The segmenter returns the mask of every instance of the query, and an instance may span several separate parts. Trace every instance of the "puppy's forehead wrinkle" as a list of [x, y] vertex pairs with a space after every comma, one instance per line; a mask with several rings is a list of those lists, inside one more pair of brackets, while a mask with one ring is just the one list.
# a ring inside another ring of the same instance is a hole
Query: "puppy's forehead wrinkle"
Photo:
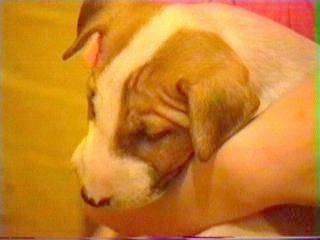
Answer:
[[173, 124], [177, 126], [185, 128], [189, 128], [189, 124], [190, 124], [188, 116], [184, 112], [178, 111], [175, 109], [174, 109], [167, 105], [159, 105], [154, 108], [154, 113], [163, 118], [169, 121]]
[[[148, 84], [150, 80], [154, 74], [156, 70], [156, 66], [153, 66], [149, 63], [146, 64], [137, 70], [133, 73], [134, 79], [134, 85], [133, 83], [134, 90], [139, 93], [143, 92], [148, 95], [152, 95], [152, 92], [149, 91], [150, 89], [148, 85]], [[159, 86], [160, 88], [160, 83]]]
[[[135, 119], [147, 115], [156, 115], [160, 118], [164, 119], [179, 127], [188, 127], [187, 114], [187, 106], [185, 102], [180, 102], [175, 99], [171, 98], [161, 87], [154, 89], [146, 88], [142, 88], [141, 91], [137, 91], [134, 89], [127, 89], [127, 93], [124, 94], [128, 96], [123, 104], [127, 106], [123, 107], [128, 109], [128, 116], [127, 120], [136, 122]], [[134, 119], [131, 117], [134, 116]]]
[[181, 101], [181, 99], [180, 99], [175, 98], [167, 93], [169, 92], [165, 90], [166, 89], [156, 90], [157, 95], [162, 103], [178, 111], [180, 111], [186, 113], [187, 111], [187, 106], [185, 101]]

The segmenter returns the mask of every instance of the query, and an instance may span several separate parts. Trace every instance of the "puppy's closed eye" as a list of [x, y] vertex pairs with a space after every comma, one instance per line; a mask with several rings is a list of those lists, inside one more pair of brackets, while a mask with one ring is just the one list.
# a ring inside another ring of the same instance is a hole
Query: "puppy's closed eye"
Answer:
[[148, 143], [152, 144], [152, 143], [160, 140], [172, 133], [174, 129], [174, 125], [169, 121], [153, 113], [141, 114], [136, 113], [128, 115], [131, 116], [127, 118], [127, 124], [122, 126], [121, 136], [119, 140], [121, 144], [120, 145], [124, 148], [131, 148], [140, 143]]
[[167, 120], [160, 117], [154, 114], [150, 114], [143, 117], [143, 120], [145, 128], [145, 132], [148, 139], [149, 140], [153, 141], [158, 140], [168, 135], [173, 132], [174, 128], [174, 125]]

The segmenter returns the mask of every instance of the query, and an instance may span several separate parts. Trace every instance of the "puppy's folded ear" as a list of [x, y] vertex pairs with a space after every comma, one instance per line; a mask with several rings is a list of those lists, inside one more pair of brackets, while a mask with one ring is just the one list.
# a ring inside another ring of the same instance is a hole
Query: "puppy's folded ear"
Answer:
[[195, 84], [187, 87], [187, 91], [189, 103], [190, 131], [196, 155], [199, 160], [208, 160], [217, 148], [233, 134], [251, 120], [259, 105], [259, 100], [253, 89], [249, 86], [247, 70], [242, 66], [236, 65], [230, 68], [229, 66], [226, 70], [221, 70], [211, 77], [199, 81]]
[[100, 16], [104, 9], [106, 4], [105, 0], [94, 1], [92, 0], [85, 0], [81, 8], [80, 13], [78, 20], [77, 31], [77, 36], [75, 40], [71, 46], [66, 50], [62, 56], [63, 60], [67, 60], [80, 50], [85, 47], [85, 50], [83, 56], [86, 63], [91, 67], [97, 64], [102, 61], [103, 56], [105, 55], [102, 42], [103, 42], [103, 37], [105, 33], [106, 29], [106, 19]]

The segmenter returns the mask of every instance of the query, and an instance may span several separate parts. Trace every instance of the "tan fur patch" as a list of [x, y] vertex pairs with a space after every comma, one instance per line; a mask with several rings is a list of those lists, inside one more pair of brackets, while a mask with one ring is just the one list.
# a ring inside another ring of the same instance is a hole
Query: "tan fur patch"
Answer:
[[[150, 61], [133, 73], [127, 81], [132, 84], [125, 90], [122, 109], [126, 109], [124, 115], [119, 122], [119, 129], [120, 139], [130, 139], [129, 146], [130, 152], [145, 161], [150, 162], [164, 174], [170, 173], [187, 161], [190, 154], [196, 152], [199, 159], [208, 159], [223, 142], [251, 119], [259, 105], [259, 101], [248, 82], [248, 72], [237, 55], [215, 34], [203, 31], [183, 29], [175, 33], [167, 40], [163, 44]], [[169, 105], [167, 100], [163, 102], [163, 94], [175, 104], [183, 104], [182, 111]], [[185, 93], [180, 90], [180, 85], [184, 85]], [[150, 140], [141, 141], [143, 137]], [[168, 123], [163, 125], [160, 120]], [[161, 134], [156, 135], [155, 131]], [[192, 138], [193, 148], [191, 142]]]

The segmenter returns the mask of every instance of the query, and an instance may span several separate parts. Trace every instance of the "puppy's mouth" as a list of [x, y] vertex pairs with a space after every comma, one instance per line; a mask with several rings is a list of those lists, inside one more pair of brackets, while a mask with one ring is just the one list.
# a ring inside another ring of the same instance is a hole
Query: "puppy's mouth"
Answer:
[[88, 197], [87, 193], [86, 195], [86, 190], [82, 186], [80, 193], [81, 191], [81, 196], [84, 202], [92, 207], [99, 208], [103, 207], [110, 206], [111, 200], [111, 198], [104, 198], [102, 199], [97, 202], [92, 198]]

